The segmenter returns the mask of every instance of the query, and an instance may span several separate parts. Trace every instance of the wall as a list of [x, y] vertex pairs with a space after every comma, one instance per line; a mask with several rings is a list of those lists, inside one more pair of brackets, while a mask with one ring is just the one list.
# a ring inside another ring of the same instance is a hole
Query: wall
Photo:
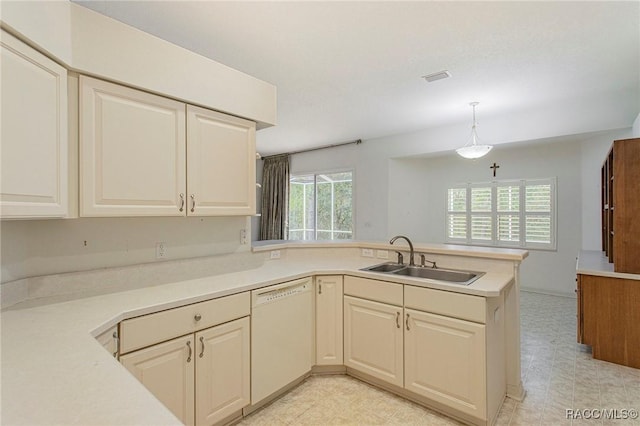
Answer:
[[[294, 155], [291, 164], [292, 173], [299, 173], [349, 168], [355, 171], [355, 196], [356, 238], [360, 240], [385, 240], [397, 234], [406, 234], [417, 242], [444, 242], [444, 221], [445, 189], [448, 184], [463, 181], [487, 181], [493, 179], [489, 167], [495, 160], [499, 165], [497, 179], [546, 177], [558, 176], [558, 251], [531, 250], [529, 258], [522, 265], [522, 288], [554, 294], [574, 295], [575, 259], [581, 248], [598, 250], [600, 246], [599, 180], [600, 166], [613, 140], [630, 137], [631, 128], [535, 141], [498, 145], [486, 158], [473, 161], [463, 160], [453, 154], [435, 152], [439, 142], [430, 143], [436, 135], [446, 135], [456, 133], [450, 128], [414, 134], [400, 135], [366, 141], [360, 145], [353, 145]], [[423, 142], [422, 148], [416, 145], [421, 138]]]
[[495, 161], [499, 166], [496, 179], [540, 178], [557, 177], [557, 194], [558, 198], [557, 225], [558, 246], [556, 251], [531, 250], [529, 258], [522, 265], [522, 279], [521, 286], [551, 293], [569, 294], [574, 291], [575, 259], [581, 245], [581, 192], [575, 190], [581, 187], [581, 163], [574, 160], [580, 157], [580, 142], [559, 142], [536, 145], [518, 146], [498, 146], [485, 157], [474, 161], [466, 161], [453, 154], [435, 158], [391, 160], [388, 186], [400, 189], [389, 191], [389, 229], [401, 234], [407, 234], [420, 241], [445, 243], [445, 223], [446, 191], [448, 187], [460, 182], [487, 182], [493, 180], [492, 171], [489, 167]]
[[156, 259], [156, 242], [165, 242], [167, 260], [249, 251], [250, 245], [240, 245], [240, 230], [250, 227], [248, 218], [242, 217], [207, 218], [91, 218], [54, 220], [3, 221], [1, 225], [2, 283], [21, 278], [56, 273], [163, 261]]

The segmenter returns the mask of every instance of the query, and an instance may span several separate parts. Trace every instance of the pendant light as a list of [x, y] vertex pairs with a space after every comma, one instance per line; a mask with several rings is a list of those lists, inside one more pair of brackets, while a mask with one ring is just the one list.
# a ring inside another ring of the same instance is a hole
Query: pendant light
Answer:
[[493, 147], [492, 145], [480, 144], [477, 143], [478, 139], [476, 129], [475, 107], [480, 103], [478, 102], [472, 102], [469, 104], [473, 109], [473, 121], [471, 139], [466, 145], [461, 148], [456, 149], [457, 154], [465, 158], [470, 159], [474, 159], [482, 157], [488, 153]]

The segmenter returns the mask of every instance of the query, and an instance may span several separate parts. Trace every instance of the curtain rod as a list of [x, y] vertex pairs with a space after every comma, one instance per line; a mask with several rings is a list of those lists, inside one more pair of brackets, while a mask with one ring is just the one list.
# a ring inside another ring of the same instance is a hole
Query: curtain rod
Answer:
[[355, 144], [357, 145], [362, 143], [362, 139], [358, 139], [353, 141], [335, 144], [328, 145], [324, 146], [291, 152], [287, 153], [279, 154], [263, 157], [263, 159], [270, 157], [274, 157], [278, 155], [290, 155], [303, 153], [315, 151], [330, 148], [342, 146], [346, 145]]

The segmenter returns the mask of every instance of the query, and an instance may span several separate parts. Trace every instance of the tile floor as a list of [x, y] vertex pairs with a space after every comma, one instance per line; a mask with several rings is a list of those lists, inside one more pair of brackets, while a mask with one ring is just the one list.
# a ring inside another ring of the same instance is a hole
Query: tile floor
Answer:
[[[576, 343], [576, 322], [575, 299], [521, 292], [521, 307], [522, 375], [527, 395], [522, 403], [506, 398], [495, 425], [615, 425], [640, 426], [640, 419], [567, 419], [566, 409], [617, 409], [618, 417], [623, 417], [628, 409], [640, 410], [640, 370], [591, 359], [590, 348]], [[295, 389], [274, 402], [244, 419], [239, 425], [460, 425], [456, 421], [347, 376], [316, 376], [308, 379]]]

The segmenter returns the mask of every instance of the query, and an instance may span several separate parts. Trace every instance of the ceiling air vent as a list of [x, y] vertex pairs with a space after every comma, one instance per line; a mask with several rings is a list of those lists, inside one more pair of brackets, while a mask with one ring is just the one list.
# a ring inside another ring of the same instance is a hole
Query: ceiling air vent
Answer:
[[426, 81], [430, 83], [439, 80], [451, 77], [451, 75], [448, 71], [444, 70], [439, 72], [423, 76], [422, 76]]

